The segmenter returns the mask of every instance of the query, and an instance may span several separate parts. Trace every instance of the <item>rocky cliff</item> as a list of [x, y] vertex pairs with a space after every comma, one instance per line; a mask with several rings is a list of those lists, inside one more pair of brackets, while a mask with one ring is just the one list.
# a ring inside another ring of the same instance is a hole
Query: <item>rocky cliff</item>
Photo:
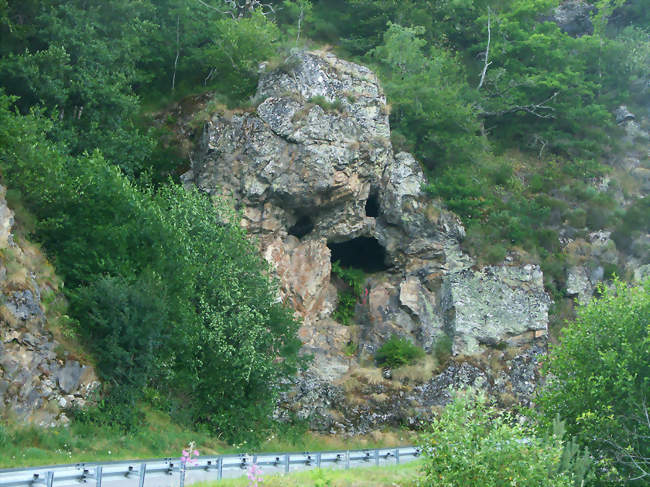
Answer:
[[69, 338], [56, 339], [52, 331], [61, 333], [54, 322], [66, 319], [58, 307], [65, 306], [65, 301], [58, 288], [58, 282], [50, 266], [38, 248], [14, 234], [14, 212], [8, 207], [5, 197], [6, 189], [0, 185], [0, 415], [45, 426], [68, 422], [64, 409], [74, 405], [83, 406], [90, 397], [97, 384], [93, 368], [67, 350], [73, 340]]
[[[232, 201], [241, 212], [243, 223], [280, 279], [282, 298], [304, 320], [300, 332], [305, 352], [314, 356], [311, 368], [298, 381], [278, 414], [285, 415], [288, 410], [310, 420], [314, 429], [364, 431], [386, 423], [414, 423], [449, 399], [447, 385], [478, 385], [514, 401], [527, 401], [537, 377], [536, 358], [546, 346], [549, 299], [543, 288], [542, 273], [536, 265], [507, 265], [480, 268], [459, 248], [465, 230], [457, 217], [423, 195], [424, 178], [421, 168], [410, 154], [392, 152], [386, 99], [375, 75], [369, 69], [340, 59], [327, 52], [294, 53], [283, 68], [262, 73], [256, 97], [260, 102], [254, 112], [214, 113], [206, 123], [199, 148], [193, 156], [191, 170], [183, 176], [184, 183]], [[428, 352], [427, 360], [410, 372], [376, 369], [372, 363], [375, 351], [393, 335], [408, 339]], [[350, 327], [333, 318], [346, 284], [332, 273], [332, 262], [365, 271], [362, 296], [358, 296]]]

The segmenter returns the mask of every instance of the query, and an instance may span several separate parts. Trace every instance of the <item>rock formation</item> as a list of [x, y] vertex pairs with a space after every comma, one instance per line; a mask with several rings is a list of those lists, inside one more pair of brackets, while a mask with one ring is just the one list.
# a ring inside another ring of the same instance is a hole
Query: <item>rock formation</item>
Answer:
[[57, 300], [64, 300], [57, 288], [57, 283], [49, 265], [38, 249], [27, 242], [15, 237], [13, 232], [14, 222], [14, 213], [7, 205], [4, 187], [0, 186], [0, 414], [44, 426], [68, 422], [64, 409], [74, 405], [83, 406], [91, 396], [97, 384], [93, 368], [74, 357], [53, 336], [43, 300], [47, 298], [52, 303]]
[[[526, 374], [510, 362], [535, 343], [533, 355], [541, 353], [545, 344], [549, 299], [544, 290], [540, 268], [530, 265], [475, 268], [473, 260], [459, 249], [465, 230], [457, 217], [423, 195], [424, 174], [410, 153], [393, 154], [385, 97], [375, 75], [368, 69], [323, 52], [295, 53], [285, 67], [261, 74], [256, 99], [260, 101], [255, 111], [227, 115], [215, 113], [207, 122], [190, 171], [183, 176], [185, 185], [195, 185], [210, 195], [230, 199], [243, 215], [243, 223], [280, 279], [282, 298], [304, 320], [300, 335], [314, 362], [285, 399], [286, 409], [311, 420], [316, 429], [363, 431], [383, 423], [412, 422], [448, 399], [447, 385], [463, 386], [477, 381], [464, 378], [468, 367], [483, 380], [480, 385], [490, 390], [515, 390], [516, 399], [529, 396], [533, 388], [517, 382], [516, 376], [535, 383], [535, 359], [518, 360], [530, 368]], [[416, 381], [391, 379], [391, 371], [364, 386], [361, 371], [379, 347], [393, 335], [403, 336], [433, 355], [452, 354], [451, 362], [439, 363]], [[342, 286], [332, 272], [332, 261], [365, 270], [365, 290], [355, 306], [354, 326], [344, 326], [333, 318]], [[504, 346], [517, 351], [501, 359], [502, 373], [469, 363], [468, 358], [502, 352]]]

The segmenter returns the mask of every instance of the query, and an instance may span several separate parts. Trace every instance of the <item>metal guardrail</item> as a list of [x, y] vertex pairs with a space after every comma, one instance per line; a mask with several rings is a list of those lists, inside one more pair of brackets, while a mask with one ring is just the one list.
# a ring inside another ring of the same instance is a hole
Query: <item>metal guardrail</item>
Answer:
[[177, 477], [180, 487], [196, 481], [218, 480], [246, 475], [250, 466], [254, 464], [262, 468], [265, 475], [290, 472], [314, 468], [335, 467], [348, 469], [352, 466], [401, 464], [414, 460], [422, 454], [420, 448], [412, 446], [405, 447], [372, 449], [308, 452], [263, 453], [254, 455], [239, 454], [197, 457], [192, 465], [185, 465], [177, 458], [169, 458], [148, 460], [88, 463], [13, 469], [0, 469], [0, 487], [54, 487], [58, 486], [94, 483], [96, 487], [102, 487], [103, 483], [118, 483], [135, 487], [164, 486], [168, 487], [174, 483]]

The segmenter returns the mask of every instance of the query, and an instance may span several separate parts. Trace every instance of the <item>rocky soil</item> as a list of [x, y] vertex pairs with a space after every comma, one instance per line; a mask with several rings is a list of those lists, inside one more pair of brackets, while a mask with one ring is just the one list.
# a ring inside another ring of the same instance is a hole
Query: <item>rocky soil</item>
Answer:
[[92, 397], [93, 391], [98, 384], [93, 368], [71, 354], [54, 337], [49, 328], [56, 315], [47, 311], [44, 299], [52, 302], [63, 299], [57, 288], [57, 281], [50, 266], [37, 248], [28, 242], [16, 237], [14, 233], [14, 213], [7, 205], [4, 187], [0, 186], [0, 415], [44, 426], [50, 426], [68, 422], [64, 409], [73, 405], [82, 406]]

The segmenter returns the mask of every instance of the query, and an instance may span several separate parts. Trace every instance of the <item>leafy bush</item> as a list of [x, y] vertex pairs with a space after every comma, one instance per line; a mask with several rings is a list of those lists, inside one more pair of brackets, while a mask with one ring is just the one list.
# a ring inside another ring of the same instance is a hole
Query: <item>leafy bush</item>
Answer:
[[393, 335], [390, 339], [385, 342], [377, 351], [375, 355], [375, 359], [379, 365], [384, 365], [393, 368], [397, 368], [401, 366], [410, 364], [424, 356], [424, 351], [419, 347], [407, 339]]
[[336, 320], [342, 324], [349, 325], [354, 317], [357, 302], [363, 293], [366, 279], [366, 274], [362, 269], [350, 268], [343, 268], [338, 260], [332, 263], [331, 271], [333, 275], [337, 276], [350, 288], [339, 293], [339, 299], [337, 307], [332, 316]]
[[339, 293], [339, 300], [336, 309], [332, 315], [333, 318], [340, 323], [347, 326], [351, 324], [355, 314], [355, 310], [357, 302], [357, 297], [348, 292]]
[[462, 487], [471, 486], [494, 487], [517, 486], [574, 487], [577, 475], [573, 473], [576, 456], [575, 449], [565, 454], [564, 445], [560, 436], [545, 438], [538, 437], [529, 429], [522, 426], [510, 416], [489, 406], [484, 395], [468, 391], [458, 393], [438, 418], [433, 421], [430, 428], [421, 438], [424, 456], [422, 487]]
[[619, 281], [615, 281], [613, 290], [601, 286], [601, 297], [577, 308], [577, 319], [563, 330], [559, 345], [552, 348], [545, 371], [550, 378], [538, 401], [549, 423], [557, 414], [566, 421], [568, 431], [582, 444], [611, 463], [613, 476], [628, 481], [643, 474], [650, 460], [650, 423], [648, 419], [648, 392], [650, 388], [650, 280], [636, 287], [629, 287]]
[[[135, 425], [133, 414], [147, 384], [186, 400], [181, 404], [195, 423], [206, 423], [232, 439], [243, 433], [249, 437], [263, 434], [263, 428], [269, 424], [280, 379], [295, 372], [299, 342], [296, 336], [297, 323], [288, 310], [276, 302], [276, 289], [266, 274], [268, 268], [233, 217], [233, 211], [195, 191], [189, 191], [172, 184], [155, 191], [139, 189], [97, 153], [90, 156], [71, 157], [61, 147], [48, 142], [43, 133], [50, 123], [34, 115], [19, 116], [6, 109], [9, 102], [4, 96], [0, 100], [0, 164], [6, 184], [22, 192], [25, 205], [39, 218], [34, 232], [55, 259], [58, 273], [64, 277], [73, 315], [97, 360], [98, 370], [108, 387], [93, 422], [104, 414], [107, 422], [128, 427]], [[252, 436], [244, 424], [253, 421], [258, 425]]]
[[472, 97], [459, 58], [450, 50], [437, 46], [426, 46], [426, 41], [421, 37], [425, 30], [420, 27], [406, 27], [391, 23], [384, 35], [384, 42], [369, 53], [370, 62], [376, 63], [391, 104], [391, 129], [400, 133], [415, 149], [415, 154], [426, 167], [430, 168], [447, 163], [471, 162], [485, 145], [485, 141], [479, 134], [479, 124], [471, 105]]

